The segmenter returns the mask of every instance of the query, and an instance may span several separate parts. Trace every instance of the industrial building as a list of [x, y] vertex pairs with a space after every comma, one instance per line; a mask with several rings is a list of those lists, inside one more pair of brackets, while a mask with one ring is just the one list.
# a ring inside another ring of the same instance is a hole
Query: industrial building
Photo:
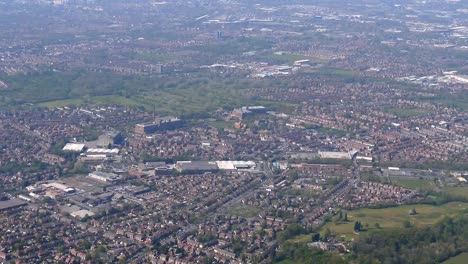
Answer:
[[121, 132], [120, 131], [110, 130], [112, 131], [107, 131], [102, 135], [99, 136], [97, 142], [97, 146], [102, 147], [108, 147], [109, 145], [113, 146], [111, 145], [121, 144], [124, 140], [124, 138]]
[[147, 162], [145, 165], [146, 169], [149, 170], [154, 170], [154, 174], [157, 175], [168, 175], [172, 173], [173, 169], [173, 165], [166, 164], [165, 162]]
[[243, 170], [254, 169], [256, 166], [255, 162], [251, 161], [216, 161], [216, 163], [219, 169], [222, 170]]
[[13, 199], [5, 201], [0, 201], [0, 212], [6, 211], [9, 210], [14, 209], [27, 205], [27, 203], [19, 199]]
[[58, 182], [54, 182], [50, 183], [47, 183], [42, 185], [46, 188], [53, 188], [61, 191], [65, 193], [71, 193], [75, 192], [75, 189]]
[[235, 109], [231, 112], [231, 116], [234, 118], [236, 118], [242, 120], [242, 119], [255, 114], [262, 114], [267, 112], [267, 108], [266, 108], [263, 106], [243, 106], [245, 107]]
[[83, 143], [67, 143], [62, 150], [64, 151], [75, 152], [79, 153], [83, 151], [85, 147], [85, 144]]
[[176, 170], [182, 173], [198, 173], [215, 172], [219, 170], [219, 168], [216, 162], [210, 161], [178, 161], [175, 166]]
[[180, 119], [175, 117], [169, 116], [155, 119], [153, 122], [138, 124], [135, 125], [135, 133], [138, 134], [143, 135], [152, 134], [157, 132], [160, 131], [176, 129], [183, 126], [183, 121]]
[[318, 154], [322, 159], [351, 159], [352, 157], [351, 153], [347, 152], [337, 152], [323, 151], [319, 151]]
[[80, 210], [70, 213], [71, 216], [76, 218], [81, 219], [86, 217], [90, 217], [95, 215], [94, 213], [88, 210]]
[[175, 166], [176, 170], [182, 173], [198, 173], [215, 172], [221, 170], [248, 170], [255, 169], [256, 165], [254, 161], [178, 161]]
[[112, 173], [103, 172], [99, 171], [96, 171], [89, 173], [88, 177], [103, 182], [109, 183], [113, 183], [118, 181], [121, 179], [119, 175]]

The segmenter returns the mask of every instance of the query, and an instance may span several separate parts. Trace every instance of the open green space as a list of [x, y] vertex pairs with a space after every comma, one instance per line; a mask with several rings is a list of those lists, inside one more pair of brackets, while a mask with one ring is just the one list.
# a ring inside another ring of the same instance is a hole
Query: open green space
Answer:
[[244, 205], [240, 205], [242, 206], [234, 207], [229, 209], [228, 213], [234, 215], [241, 217], [247, 218], [251, 218], [257, 216], [261, 211], [261, 209], [255, 207]]
[[289, 259], [286, 259], [279, 262], [275, 262], [278, 264], [299, 264], [293, 260]]
[[316, 57], [302, 55], [286, 53], [282, 53], [284, 54], [272, 54], [265, 57], [265, 58], [273, 61], [279, 63], [287, 63], [291, 64], [299, 60], [308, 60], [312, 63], [324, 63], [328, 62], [328, 60]]
[[448, 107], [456, 108], [462, 111], [464, 111], [468, 110], [468, 105], [467, 96], [465, 95], [466, 96], [461, 96], [458, 98], [439, 98], [432, 101], [435, 103], [436, 103], [444, 105]]
[[464, 264], [468, 263], [468, 252], [466, 252], [458, 255], [447, 260], [448, 261], [443, 262], [443, 264]]
[[424, 109], [413, 108], [407, 109], [393, 108], [389, 108], [391, 109], [385, 109], [384, 112], [395, 115], [395, 116], [405, 118], [414, 117], [423, 115], [428, 114], [428, 111]]
[[396, 185], [398, 185], [405, 188], [414, 189], [431, 189], [435, 187], [434, 184], [434, 182], [429, 180], [409, 179], [392, 179], [391, 182]]
[[359, 77], [359, 72], [350, 70], [334, 68], [321, 68], [319, 72], [321, 74], [327, 75], [330, 76], [334, 76], [343, 78], [351, 80], [354, 80], [351, 78], [358, 78], [357, 80], [360, 78], [362, 78], [362, 80], [366, 79], [363, 77]]
[[307, 243], [312, 241], [312, 235], [310, 234], [302, 234], [304, 235], [299, 235], [292, 238], [288, 240], [287, 241], [287, 242], [294, 243]]
[[38, 104], [38, 106], [44, 107], [48, 107], [50, 108], [67, 106], [74, 105], [79, 105], [84, 103], [85, 102], [81, 99], [62, 99], [64, 100], [59, 100], [49, 101], [41, 103]]
[[[376, 232], [380, 230], [384, 230], [398, 228], [402, 228], [405, 221], [409, 221], [413, 226], [423, 226], [435, 224], [448, 216], [454, 216], [464, 212], [468, 212], [468, 203], [458, 202], [452, 202], [440, 206], [426, 205], [404, 205], [396, 207], [379, 209], [361, 209], [347, 212], [348, 216], [348, 222], [328, 223], [321, 228], [322, 236], [327, 228], [333, 233], [336, 233], [337, 238], [342, 238], [345, 240], [351, 240], [357, 238], [360, 233], [372, 232]], [[354, 232], [354, 223], [359, 220], [367, 231], [362, 231], [359, 233]], [[410, 215], [409, 212], [413, 207], [416, 211], [416, 215]], [[379, 228], [374, 226], [378, 222]], [[368, 227], [364, 226], [368, 223]]]
[[307, 198], [315, 198], [319, 196], [322, 192], [321, 190], [316, 190], [304, 188], [305, 189], [289, 189], [283, 193], [287, 195], [297, 196], [301, 196]]
[[22, 74], [4, 77], [9, 84], [9, 89], [0, 92], [0, 107], [12, 107], [26, 105], [34, 105], [44, 107], [57, 107], [71, 105], [80, 105], [85, 103], [106, 105], [115, 104], [133, 107], [144, 107], [147, 111], [155, 109], [160, 114], [169, 114], [186, 117], [204, 115], [211, 111], [221, 108], [230, 109], [250, 104], [262, 104], [273, 110], [285, 112], [294, 108], [294, 105], [281, 102], [264, 101], [249, 96], [243, 91], [253, 87], [262, 88], [282, 85], [272, 80], [261, 80], [230, 78], [217, 78], [201, 73], [194, 74], [189, 77], [183, 76], [125, 76], [107, 72], [103, 73], [91, 73], [79, 70], [72, 72], [46, 72], [30, 74]]
[[269, 50], [271, 50], [273, 43], [265, 38], [255, 37], [241, 37], [236, 39], [228, 39], [223, 42], [196, 47], [195, 46], [194, 50], [202, 52], [208, 57], [213, 56], [218, 56], [239, 55], [245, 52]]
[[451, 195], [458, 196], [466, 198], [468, 198], [468, 186], [464, 186], [466, 187], [447, 187], [443, 189], [446, 193]]
[[133, 52], [126, 55], [130, 58], [138, 60], [142, 60], [154, 63], [165, 63], [173, 61], [181, 60], [183, 58], [181, 58], [174, 54], [175, 55], [169, 54], [161, 54], [157, 52]]
[[235, 125], [231, 122], [229, 122], [218, 120], [219, 121], [210, 122], [209, 124], [214, 127], [217, 128], [222, 128], [220, 129], [229, 128], [233, 128], [234, 126]]

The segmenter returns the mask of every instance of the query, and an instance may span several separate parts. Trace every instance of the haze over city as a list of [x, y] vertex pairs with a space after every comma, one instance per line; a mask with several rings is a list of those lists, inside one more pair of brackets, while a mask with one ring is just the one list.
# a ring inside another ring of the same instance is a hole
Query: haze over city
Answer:
[[0, 263], [353, 263], [468, 263], [468, 4], [462, 0], [198, 0], [187, 1], [117, 0], [0, 0]]

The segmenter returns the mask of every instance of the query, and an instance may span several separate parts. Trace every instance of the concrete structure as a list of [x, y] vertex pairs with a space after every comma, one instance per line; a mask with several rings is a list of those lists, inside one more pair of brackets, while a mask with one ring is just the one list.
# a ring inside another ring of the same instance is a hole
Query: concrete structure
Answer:
[[318, 153], [320, 157], [320, 158], [327, 159], [350, 159], [352, 158], [350, 153], [348, 152], [335, 152], [319, 151]]
[[88, 177], [89, 177], [96, 180], [108, 183], [118, 182], [116, 181], [120, 180], [120, 176], [116, 174], [112, 173], [108, 173], [99, 171], [95, 171], [90, 173], [89, 173]]
[[184, 122], [180, 119], [175, 117], [167, 116], [169, 117], [165, 117], [157, 118], [155, 121], [147, 123], [139, 124], [135, 125], [135, 133], [138, 134], [143, 135], [148, 134], [152, 134], [158, 131], [170, 130], [178, 128], [182, 126]]
[[1, 212], [17, 208], [27, 205], [27, 203], [18, 199], [12, 199], [10, 200], [4, 201], [0, 201], [0, 212]]
[[49, 188], [53, 188], [62, 191], [66, 193], [71, 193], [75, 192], [75, 189], [67, 186], [61, 183], [56, 182], [52, 182], [52, 183], [43, 184], [44, 187]]
[[254, 169], [256, 165], [255, 162], [251, 161], [216, 161], [216, 163], [219, 169], [222, 170], [230, 170], [249, 169]]
[[197, 173], [214, 172], [219, 170], [219, 168], [216, 162], [210, 161], [178, 161], [176, 165], [175, 166], [176, 170], [182, 173]]
[[124, 139], [124, 138], [121, 132], [117, 131], [108, 131], [101, 135], [99, 136], [97, 142], [97, 146], [102, 147], [108, 147], [109, 145], [113, 145], [122, 143]]
[[97, 148], [91, 148], [87, 150], [86, 154], [87, 156], [98, 155], [113, 156], [119, 154], [119, 149], [115, 149]]
[[81, 219], [82, 218], [86, 217], [87, 216], [93, 216], [94, 214], [94, 213], [88, 210], [80, 210], [78, 211], [77, 211], [70, 213], [71, 216], [77, 218]]
[[267, 108], [266, 108], [263, 106], [243, 106], [245, 107], [235, 109], [231, 112], [231, 116], [234, 118], [242, 119], [248, 116], [256, 114], [262, 114], [267, 112]]
[[85, 144], [83, 143], [67, 143], [62, 150], [64, 151], [77, 152], [82, 152], [85, 147]]

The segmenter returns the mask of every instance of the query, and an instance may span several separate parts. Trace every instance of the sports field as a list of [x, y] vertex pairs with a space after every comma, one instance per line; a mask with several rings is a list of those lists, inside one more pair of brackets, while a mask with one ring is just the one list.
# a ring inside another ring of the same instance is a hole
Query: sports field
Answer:
[[[407, 205], [390, 208], [376, 209], [363, 209], [347, 212], [348, 216], [348, 222], [328, 223], [321, 230], [322, 235], [327, 228], [328, 228], [339, 237], [345, 240], [352, 240], [360, 234], [353, 231], [355, 221], [360, 221], [365, 229], [362, 233], [394, 228], [402, 228], [405, 221], [409, 221], [412, 225], [417, 226], [433, 225], [447, 216], [454, 216], [462, 212], [468, 212], [468, 203], [458, 202], [452, 202], [440, 206], [426, 205]], [[416, 211], [416, 215], [410, 215], [409, 212], [414, 207]], [[379, 226], [378, 228], [375, 226], [376, 222]]]

